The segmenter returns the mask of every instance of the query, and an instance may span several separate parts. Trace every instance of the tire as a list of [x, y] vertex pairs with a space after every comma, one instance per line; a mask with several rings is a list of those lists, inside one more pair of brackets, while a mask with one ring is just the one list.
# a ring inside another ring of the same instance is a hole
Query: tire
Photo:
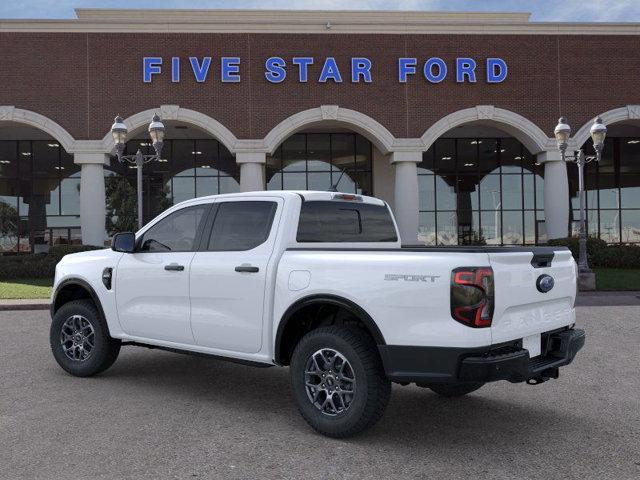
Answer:
[[485, 384], [481, 382], [471, 382], [469, 383], [439, 384], [429, 384], [428, 387], [434, 392], [441, 396], [449, 398], [459, 397], [477, 390]]
[[[121, 341], [110, 337], [106, 322], [92, 301], [84, 300], [76, 300], [65, 304], [57, 310], [53, 318], [50, 330], [50, 346], [55, 359], [62, 369], [74, 376], [85, 377], [95, 375], [108, 369], [116, 360], [120, 351]], [[63, 346], [63, 335], [66, 342]]]
[[[375, 344], [370, 337], [356, 327], [352, 328], [330, 326], [316, 329], [306, 334], [295, 347], [291, 360], [290, 373], [293, 395], [300, 413], [310, 426], [323, 435], [335, 438], [346, 438], [357, 434], [373, 426], [383, 415], [391, 394], [391, 383], [385, 375], [382, 363]], [[332, 371], [322, 380], [321, 371]], [[307, 382], [314, 384], [314, 388], [307, 386]], [[333, 393], [326, 392], [333, 386]], [[315, 353], [316, 364], [312, 362]], [[330, 395], [332, 402], [326, 400]], [[324, 362], [327, 357], [331, 362]], [[320, 408], [321, 403], [326, 405]]]

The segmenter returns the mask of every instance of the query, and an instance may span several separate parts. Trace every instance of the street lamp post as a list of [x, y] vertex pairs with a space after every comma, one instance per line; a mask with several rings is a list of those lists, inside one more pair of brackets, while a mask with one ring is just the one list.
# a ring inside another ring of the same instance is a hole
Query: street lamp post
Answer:
[[148, 131], [156, 154], [148, 155], [144, 155], [139, 148], [135, 155], [123, 155], [128, 131], [126, 126], [120, 116], [116, 116], [113, 124], [111, 130], [115, 145], [117, 158], [121, 162], [126, 162], [135, 165], [137, 172], [137, 206], [138, 226], [139, 230], [143, 225], [143, 203], [142, 170], [145, 163], [156, 160], [160, 160], [162, 151], [165, 132], [165, 128], [159, 116], [155, 113], [149, 126]]
[[596, 118], [590, 130], [590, 132], [596, 154], [595, 156], [586, 156], [583, 150], [581, 149], [571, 154], [566, 153], [571, 132], [571, 129], [564, 117], [560, 117], [558, 125], [555, 128], [554, 133], [563, 161], [576, 163], [578, 171], [580, 214], [579, 227], [579, 256], [578, 265], [579, 273], [584, 274], [593, 274], [588, 265], [587, 250], [587, 235], [586, 228], [585, 207], [584, 166], [592, 161], [600, 162], [607, 130], [600, 117]]

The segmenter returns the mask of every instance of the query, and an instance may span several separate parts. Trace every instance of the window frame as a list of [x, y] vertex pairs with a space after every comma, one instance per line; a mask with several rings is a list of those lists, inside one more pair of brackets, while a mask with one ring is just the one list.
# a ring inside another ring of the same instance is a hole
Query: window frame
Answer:
[[[192, 204], [169, 211], [155, 222], [144, 229], [139, 238], [136, 239], [136, 243], [134, 253], [143, 253], [160, 254], [181, 253], [196, 252], [200, 250], [203, 234], [212, 210], [212, 203], [198, 203], [196, 204]], [[204, 208], [203, 215], [198, 226], [194, 240], [192, 249], [186, 250], [153, 251], [143, 250], [142, 247], [145, 237], [151, 229], [158, 225], [161, 222], [173, 215], [186, 210], [196, 208]]]

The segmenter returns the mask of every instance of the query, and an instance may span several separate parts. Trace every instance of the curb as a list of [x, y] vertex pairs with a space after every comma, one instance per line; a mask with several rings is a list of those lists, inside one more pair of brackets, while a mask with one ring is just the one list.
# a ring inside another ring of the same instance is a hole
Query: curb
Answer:
[[36, 310], [49, 310], [50, 304], [47, 299], [46, 303], [42, 302], [38, 303], [34, 302], [30, 303], [22, 302], [12, 302], [8, 301], [4, 302], [0, 301], [0, 311], [13, 311]]

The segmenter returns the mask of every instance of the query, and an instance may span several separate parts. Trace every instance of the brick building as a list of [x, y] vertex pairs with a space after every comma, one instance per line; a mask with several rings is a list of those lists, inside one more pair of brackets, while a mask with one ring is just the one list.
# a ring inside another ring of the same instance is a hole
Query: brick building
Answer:
[[337, 184], [338, 190], [379, 196], [394, 208], [404, 241], [431, 244], [534, 244], [575, 232], [578, 215], [576, 166], [562, 162], [552, 134], [560, 115], [566, 116], [574, 131], [569, 148], [591, 150], [588, 128], [598, 114], [609, 129], [602, 162], [587, 167], [588, 232], [612, 243], [640, 242], [640, 26], [636, 24], [537, 23], [518, 13], [339, 12], [300, 11], [78, 10], [73, 20], [0, 20], [0, 252], [41, 251], [56, 243], [102, 244], [130, 211], [135, 190], [135, 169], [116, 161], [110, 127], [116, 114], [122, 115], [129, 129], [127, 152], [151, 151], [145, 127], [156, 112], [168, 128], [162, 161], [146, 164], [143, 179], [145, 221], [172, 204], [196, 196], [244, 190], [277, 189], [325, 190]]

